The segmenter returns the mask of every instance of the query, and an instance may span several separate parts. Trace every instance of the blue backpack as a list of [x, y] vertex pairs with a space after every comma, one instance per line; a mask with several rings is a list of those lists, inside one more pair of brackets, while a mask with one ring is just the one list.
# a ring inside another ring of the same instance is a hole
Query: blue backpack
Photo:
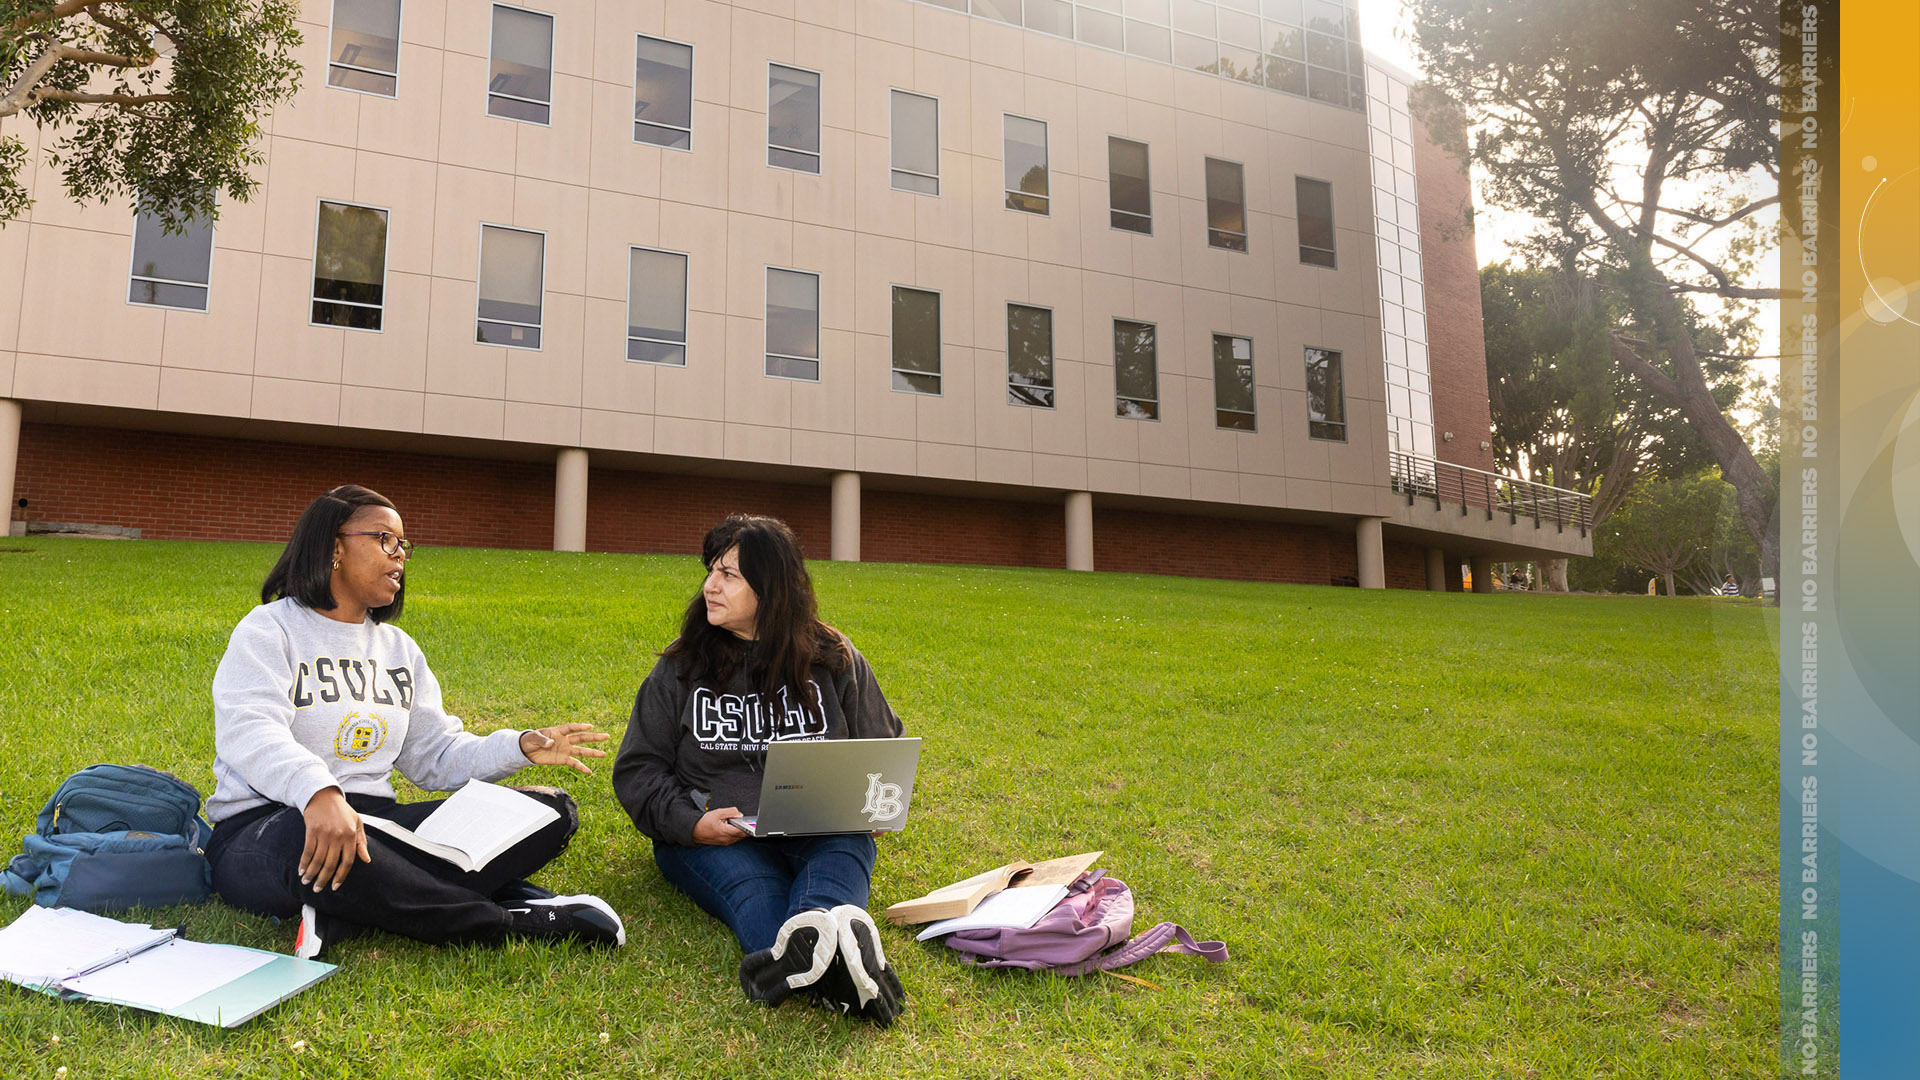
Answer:
[[203, 851], [211, 836], [211, 828], [200, 816], [201, 796], [197, 789], [166, 772], [143, 766], [97, 764], [78, 771], [61, 784], [39, 813], [35, 832], [23, 837], [24, 854], [14, 857], [0, 876], [9, 895], [32, 895], [37, 905], [99, 911], [201, 902], [211, 895], [211, 873]]

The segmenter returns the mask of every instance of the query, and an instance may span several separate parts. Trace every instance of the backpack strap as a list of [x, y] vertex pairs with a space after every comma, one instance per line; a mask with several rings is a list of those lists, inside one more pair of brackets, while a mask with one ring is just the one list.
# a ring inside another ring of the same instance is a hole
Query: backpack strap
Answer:
[[1163, 951], [1195, 956], [1217, 963], [1229, 959], [1227, 944], [1220, 941], [1196, 941], [1188, 931], [1174, 923], [1163, 922], [1134, 937], [1119, 947], [1070, 967], [1058, 969], [1061, 975], [1076, 976], [1099, 970], [1111, 970], [1127, 966]]
[[44, 873], [45, 869], [41, 864], [25, 854], [15, 856], [0, 873], [0, 885], [8, 895], [19, 896], [28, 896], [34, 893], [38, 878]]

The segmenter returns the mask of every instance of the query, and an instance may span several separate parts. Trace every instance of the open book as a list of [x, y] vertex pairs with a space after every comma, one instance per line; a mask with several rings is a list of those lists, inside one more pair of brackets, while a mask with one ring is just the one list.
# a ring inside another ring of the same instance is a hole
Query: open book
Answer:
[[173, 929], [118, 921], [74, 909], [32, 907], [0, 932], [0, 978], [57, 997], [113, 1003], [229, 1028], [236, 1026], [333, 973], [333, 965], [243, 947], [186, 941]]
[[519, 791], [474, 779], [442, 803], [414, 830], [375, 815], [361, 815], [364, 824], [470, 872], [479, 870], [514, 845], [560, 817], [555, 809]]
[[896, 926], [959, 918], [974, 911], [986, 898], [1011, 887], [1069, 885], [1104, 855], [1104, 851], [1094, 851], [1055, 859], [1035, 864], [1019, 861], [995, 868], [940, 888], [918, 898], [893, 904], [884, 911], [885, 917]]

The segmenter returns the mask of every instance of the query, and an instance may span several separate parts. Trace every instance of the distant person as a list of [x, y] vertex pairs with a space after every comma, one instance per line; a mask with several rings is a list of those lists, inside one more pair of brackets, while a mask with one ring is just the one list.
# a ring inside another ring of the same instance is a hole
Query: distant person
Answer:
[[370, 926], [426, 942], [498, 942], [514, 937], [575, 939], [593, 944], [623, 945], [625, 928], [611, 906], [594, 896], [557, 896], [524, 880], [564, 851], [579, 822], [574, 801], [558, 788], [520, 789], [559, 812], [559, 818], [471, 873], [363, 826], [361, 814], [374, 814], [416, 829], [440, 802], [397, 803], [390, 779], [395, 768], [423, 790], [451, 791], [473, 779], [500, 780], [531, 764], [563, 765], [590, 774], [581, 758], [606, 756], [587, 744], [611, 738], [585, 722], [475, 736], [443, 710], [441, 688], [415, 642], [398, 627], [412, 547], [398, 513], [386, 498], [361, 486], [344, 484], [318, 497], [303, 512], [261, 591], [261, 602], [235, 628], [213, 679], [217, 788], [206, 809], [215, 826], [208, 849], [216, 891], [235, 907], [264, 915], [300, 919], [295, 954], [309, 959]]
[[895, 738], [904, 732], [865, 659], [846, 637], [818, 618], [816, 599], [794, 536], [784, 523], [765, 517], [734, 514], [708, 532], [701, 548], [706, 577], [687, 607], [678, 637], [666, 647], [639, 689], [613, 772], [613, 791], [640, 831], [651, 839], [661, 876], [730, 929], [745, 952], [738, 975], [748, 999], [776, 1006], [802, 988], [827, 1008], [889, 1024], [905, 1006], [902, 992], [867, 911], [877, 843], [868, 833], [754, 838], [729, 820], [757, 813], [768, 742], [790, 739]]
[[1741, 589], [1733, 575], [1728, 574], [1720, 588], [1720, 594], [1724, 596], [1737, 597], [1741, 595]]

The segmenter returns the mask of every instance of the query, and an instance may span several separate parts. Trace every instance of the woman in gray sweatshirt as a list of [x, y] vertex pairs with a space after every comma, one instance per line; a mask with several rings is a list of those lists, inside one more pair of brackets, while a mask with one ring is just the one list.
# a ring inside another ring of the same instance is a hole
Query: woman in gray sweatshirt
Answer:
[[235, 907], [275, 917], [301, 916], [295, 953], [308, 958], [370, 926], [428, 942], [502, 940], [510, 936], [562, 937], [609, 945], [624, 944], [624, 926], [611, 907], [595, 896], [557, 896], [524, 880], [564, 850], [579, 821], [573, 799], [555, 787], [521, 789], [559, 812], [559, 818], [471, 873], [361, 824], [360, 814], [374, 814], [416, 829], [440, 802], [397, 803], [389, 778], [395, 768], [423, 790], [451, 791], [474, 779], [497, 781], [534, 762], [591, 771], [580, 758], [606, 756], [589, 744], [610, 738], [584, 722], [477, 736], [444, 711], [440, 687], [414, 640], [392, 623], [403, 609], [406, 566], [414, 548], [391, 501], [363, 487], [344, 484], [309, 504], [262, 588], [261, 601], [236, 627], [213, 679], [217, 788], [206, 809], [215, 829], [207, 852], [216, 890]]

